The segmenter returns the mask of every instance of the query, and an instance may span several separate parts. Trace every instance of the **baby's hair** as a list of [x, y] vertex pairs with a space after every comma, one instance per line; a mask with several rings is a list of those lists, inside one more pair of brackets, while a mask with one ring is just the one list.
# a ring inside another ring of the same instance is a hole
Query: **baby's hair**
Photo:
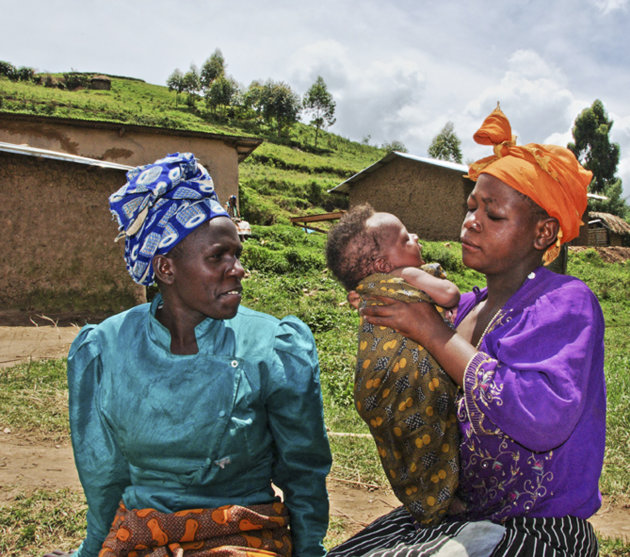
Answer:
[[339, 222], [329, 230], [326, 249], [327, 265], [337, 280], [348, 290], [353, 290], [363, 278], [374, 272], [374, 262], [379, 251], [379, 239], [376, 233], [366, 227], [367, 220], [375, 213], [370, 204], [366, 203], [354, 207], [341, 217]]

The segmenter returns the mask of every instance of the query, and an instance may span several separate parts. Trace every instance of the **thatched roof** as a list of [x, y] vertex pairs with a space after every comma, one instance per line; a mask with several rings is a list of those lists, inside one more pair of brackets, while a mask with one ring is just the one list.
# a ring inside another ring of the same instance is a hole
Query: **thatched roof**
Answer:
[[630, 224], [620, 217], [607, 213], [590, 211], [589, 214], [589, 221], [600, 220], [604, 226], [614, 233], [623, 236], [630, 235]]

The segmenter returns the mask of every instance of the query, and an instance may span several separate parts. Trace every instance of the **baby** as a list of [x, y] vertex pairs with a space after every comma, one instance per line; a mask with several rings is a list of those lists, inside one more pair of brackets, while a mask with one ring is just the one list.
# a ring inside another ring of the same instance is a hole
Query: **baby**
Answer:
[[[459, 442], [455, 403], [458, 387], [424, 348], [390, 328], [374, 326], [361, 319], [354, 392], [355, 405], [360, 415], [368, 425], [377, 447], [381, 462], [395, 494], [421, 525], [439, 523], [453, 501], [458, 480], [459, 465], [458, 452]], [[332, 272], [348, 291], [356, 290], [365, 305], [373, 295], [385, 296], [408, 302], [433, 302], [441, 313], [457, 305], [460, 294], [456, 286], [447, 279], [439, 264], [424, 265], [417, 236], [409, 233], [400, 220], [390, 213], [374, 212], [369, 204], [352, 208], [329, 232], [327, 246], [327, 263]]]

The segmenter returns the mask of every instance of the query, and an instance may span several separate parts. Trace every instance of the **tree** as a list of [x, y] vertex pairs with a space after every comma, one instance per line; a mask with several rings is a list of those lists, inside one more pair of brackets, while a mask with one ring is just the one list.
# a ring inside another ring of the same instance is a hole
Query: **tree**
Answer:
[[449, 120], [438, 135], [434, 137], [431, 144], [428, 149], [428, 154], [433, 158], [458, 163], [462, 163], [461, 143], [454, 131], [454, 124]]
[[623, 198], [622, 184], [622, 180], [618, 179], [610, 185], [606, 186], [603, 192], [604, 199], [589, 199], [588, 206], [588, 211], [593, 211], [609, 213], [618, 216], [627, 220], [630, 216], [630, 209]]
[[615, 176], [620, 156], [620, 148], [618, 144], [610, 142], [609, 136], [613, 123], [608, 117], [603, 104], [600, 100], [596, 99], [590, 108], [585, 108], [576, 118], [572, 131], [574, 142], [569, 143], [568, 147], [584, 167], [593, 172], [593, 178], [588, 189], [593, 193], [602, 193], [608, 200], [589, 200], [589, 209], [612, 213], [622, 217], [626, 215], [628, 208], [622, 198], [622, 180]]
[[271, 80], [267, 80], [263, 86], [255, 89], [251, 92], [256, 95], [255, 102], [260, 108], [264, 120], [270, 124], [274, 119], [279, 136], [285, 128], [297, 122], [300, 111], [300, 100], [298, 96], [291, 88], [288, 84], [281, 82], [275, 82]]
[[214, 52], [204, 63], [201, 70], [200, 79], [201, 86], [205, 89], [209, 88], [212, 83], [218, 78], [225, 75], [225, 61], [221, 51], [218, 47]]
[[168, 78], [166, 83], [170, 91], [176, 91], [176, 105], [180, 94], [184, 89], [184, 77], [181, 71], [177, 67], [171, 74]]
[[569, 148], [584, 167], [593, 172], [593, 179], [590, 186], [591, 191], [595, 193], [602, 192], [607, 185], [616, 180], [615, 175], [619, 158], [619, 144], [610, 144], [609, 135], [614, 121], [608, 119], [603, 103], [597, 98], [590, 108], [585, 108], [576, 118], [572, 131], [574, 142], [567, 144]]
[[302, 107], [311, 115], [310, 123], [316, 127], [315, 140], [315, 147], [317, 146], [318, 136], [320, 129], [332, 125], [336, 120], [334, 116], [336, 105], [322, 77], [318, 76], [316, 80], [304, 96]]
[[250, 84], [243, 96], [243, 103], [245, 107], [253, 110], [258, 115], [262, 115], [263, 102], [262, 102], [264, 86], [259, 80], [253, 80]]
[[408, 151], [405, 145], [401, 141], [397, 140], [392, 140], [394, 141], [383, 143], [380, 148], [386, 150], [388, 153], [396, 151], [398, 152], [407, 153]]
[[183, 84], [183, 90], [188, 93], [188, 104], [191, 104], [194, 100], [201, 88], [200, 78], [197, 69], [194, 65], [191, 65], [189, 71], [184, 75], [182, 80]]
[[206, 105], [214, 111], [219, 106], [229, 106], [232, 102], [239, 89], [238, 84], [234, 79], [221, 75], [212, 81], [205, 93]]

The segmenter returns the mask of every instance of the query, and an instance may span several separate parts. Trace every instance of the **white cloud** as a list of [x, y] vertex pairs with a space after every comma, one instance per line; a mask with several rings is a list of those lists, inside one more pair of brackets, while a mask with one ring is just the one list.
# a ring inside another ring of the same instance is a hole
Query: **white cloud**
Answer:
[[600, 10], [603, 15], [607, 15], [614, 12], [619, 11], [626, 11], [628, 6], [628, 0], [593, 0], [593, 4]]

